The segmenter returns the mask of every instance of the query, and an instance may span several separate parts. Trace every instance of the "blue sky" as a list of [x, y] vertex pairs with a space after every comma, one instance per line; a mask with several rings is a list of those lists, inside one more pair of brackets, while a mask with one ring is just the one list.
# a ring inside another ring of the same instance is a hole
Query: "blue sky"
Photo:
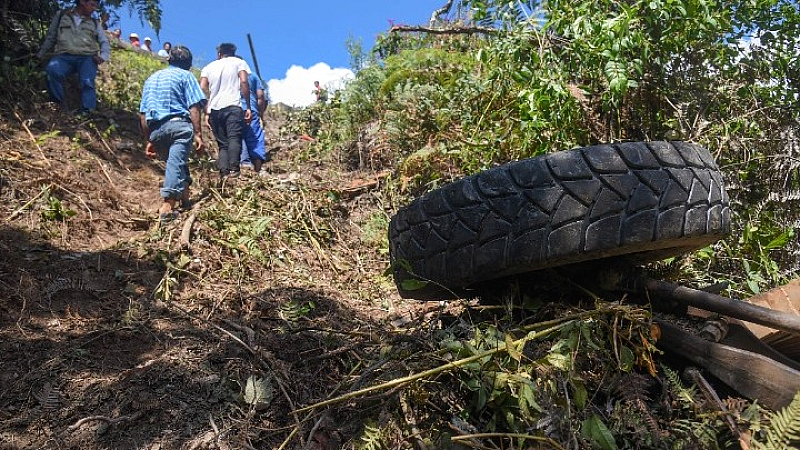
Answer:
[[137, 17], [131, 17], [125, 6], [119, 11], [120, 23], [112, 28], [121, 27], [123, 40], [132, 32], [152, 38], [156, 51], [164, 41], [189, 46], [195, 57], [195, 65], [202, 66], [216, 58], [216, 46], [222, 42], [233, 42], [254, 70], [246, 35], [250, 32], [262, 78], [269, 83], [270, 94], [273, 100], [300, 106], [313, 102], [312, 89], [315, 78], [331, 88], [338, 85], [337, 79], [353, 75], [349, 71], [349, 56], [345, 44], [348, 37], [360, 38], [366, 51], [372, 47], [378, 34], [387, 30], [392, 20], [395, 24], [426, 24], [432, 12], [444, 4], [445, 0], [352, 0], [328, 1], [310, 0], [301, 2], [242, 0], [162, 0], [162, 25], [159, 37], [146, 24], [142, 25]]

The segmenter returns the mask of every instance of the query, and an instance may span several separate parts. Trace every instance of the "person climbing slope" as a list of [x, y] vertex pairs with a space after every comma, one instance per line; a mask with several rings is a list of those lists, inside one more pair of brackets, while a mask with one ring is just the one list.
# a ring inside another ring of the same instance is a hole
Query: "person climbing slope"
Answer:
[[[218, 145], [219, 151], [217, 163], [221, 179], [236, 178], [240, 175], [240, 161], [242, 149], [242, 131], [245, 124], [249, 125], [252, 117], [248, 76], [251, 71], [249, 66], [244, 60], [234, 57], [236, 50], [236, 45], [229, 43], [221, 43], [217, 49], [218, 59], [205, 66], [201, 71], [200, 85], [208, 100], [209, 122]], [[240, 98], [245, 100], [244, 111], [240, 103]]]
[[[246, 166], [251, 166], [256, 174], [263, 175], [262, 168], [264, 162], [268, 159], [267, 157], [264, 131], [262, 125], [261, 118], [267, 106], [266, 94], [263, 84], [256, 74], [252, 73], [247, 75], [250, 93], [250, 106], [252, 118], [249, 125], [243, 128], [243, 148], [241, 154], [241, 165]], [[241, 101], [242, 108], [246, 107], [246, 101], [243, 97]], [[242, 59], [238, 55], [235, 57]]]
[[205, 145], [202, 138], [201, 115], [207, 100], [196, 78], [189, 70], [192, 63], [192, 55], [189, 49], [183, 46], [176, 46], [170, 52], [167, 68], [156, 72], [145, 81], [140, 106], [140, 121], [146, 144], [146, 155], [151, 158], [157, 157], [166, 162], [164, 183], [160, 191], [163, 201], [159, 211], [161, 222], [167, 222], [178, 217], [177, 205], [180, 200], [184, 207], [188, 207], [189, 195], [189, 186], [192, 182], [188, 166], [189, 157], [192, 141], [194, 141], [196, 153], [203, 152]]

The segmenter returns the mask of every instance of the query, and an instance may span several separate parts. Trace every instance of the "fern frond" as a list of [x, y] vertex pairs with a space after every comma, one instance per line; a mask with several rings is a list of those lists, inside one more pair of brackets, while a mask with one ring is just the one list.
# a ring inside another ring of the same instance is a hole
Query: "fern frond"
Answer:
[[743, 412], [749, 407], [750, 407], [751, 403], [745, 399], [728, 397], [729, 398], [724, 399], [723, 403], [726, 409], [737, 418], [741, 417]]
[[694, 408], [698, 402], [695, 399], [698, 393], [694, 386], [688, 388], [684, 386], [680, 378], [680, 375], [675, 371], [664, 365], [661, 365], [662, 372], [668, 383], [670, 390], [681, 403], [683, 407], [690, 408]]
[[697, 448], [710, 449], [719, 448], [719, 441], [716, 428], [713, 423], [702, 419], [681, 419], [672, 423], [672, 432], [680, 436], [681, 435], [687, 437], [686, 447], [693, 448]]
[[642, 417], [649, 429], [655, 442], [658, 442], [661, 431], [656, 420], [647, 404], [650, 400], [647, 392], [653, 383], [651, 379], [643, 375], [635, 373], [630, 373], [619, 376], [613, 383], [615, 385], [614, 392], [617, 396], [623, 400], [625, 404], [637, 411]]
[[360, 442], [357, 448], [360, 450], [382, 450], [384, 447], [382, 442], [383, 438], [381, 428], [376, 424], [371, 422], [365, 424], [363, 433], [360, 439]]
[[768, 418], [769, 422], [769, 427], [764, 431], [766, 440], [765, 443], [755, 442], [756, 448], [765, 450], [797, 448], [791, 444], [796, 444], [800, 443], [800, 391], [795, 396], [790, 404], [781, 410], [770, 414]]
[[58, 410], [61, 406], [60, 395], [60, 391], [51, 385], [52, 384], [47, 381], [40, 392], [34, 392], [33, 395], [39, 402], [42, 406], [42, 410], [46, 412]]

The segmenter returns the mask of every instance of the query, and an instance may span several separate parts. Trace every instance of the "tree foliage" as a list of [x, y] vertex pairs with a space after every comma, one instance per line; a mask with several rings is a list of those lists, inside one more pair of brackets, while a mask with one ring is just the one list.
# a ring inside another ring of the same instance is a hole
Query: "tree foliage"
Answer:
[[[797, 144], [800, 90], [800, 4], [787, 0], [601, 0], [508, 2], [493, 0], [456, 1], [459, 9], [438, 15], [437, 33], [405, 32], [400, 28], [379, 38], [374, 49], [375, 61], [365, 66], [331, 106], [330, 122], [321, 124], [320, 147], [357, 148], [350, 144], [366, 123], [380, 123], [380, 135], [395, 152], [399, 175], [414, 195], [450, 179], [509, 161], [573, 147], [627, 140], [688, 140], [708, 146], [726, 171], [738, 222], [752, 237], [708, 258], [732, 265], [719, 270], [748, 272], [741, 286], [778, 283], [800, 265], [800, 248], [792, 241], [778, 248], [762, 245], [783, 236], [794, 236], [800, 222], [800, 148]], [[495, 27], [495, 33], [462, 33], [475, 25]], [[748, 255], [740, 264], [732, 263], [744, 248]]]
[[[7, 56], [18, 56], [32, 53], [37, 50], [54, 14], [60, 9], [74, 7], [74, 1], [66, 0], [5, 0], [0, 3], [0, 53]], [[161, 23], [161, 11], [160, 0], [106, 0], [100, 4], [100, 11], [116, 14], [121, 9], [126, 8], [130, 14], [136, 14], [142, 22], [147, 22], [157, 33], [160, 29]]]

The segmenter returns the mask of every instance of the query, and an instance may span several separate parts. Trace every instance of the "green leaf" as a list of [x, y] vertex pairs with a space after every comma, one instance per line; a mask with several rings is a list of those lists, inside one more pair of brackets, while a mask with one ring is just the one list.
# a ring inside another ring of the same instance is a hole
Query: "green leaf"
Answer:
[[597, 415], [593, 415], [581, 423], [581, 435], [586, 439], [590, 441], [594, 447], [604, 450], [617, 450], [617, 445], [611, 433], [601, 419]]
[[565, 371], [569, 370], [571, 366], [571, 359], [569, 355], [561, 353], [549, 353], [545, 359], [551, 365], [560, 370]]
[[791, 233], [789, 232], [782, 232], [779, 236], [775, 238], [767, 244], [764, 248], [766, 250], [770, 250], [784, 247], [789, 241]]
[[532, 418], [531, 412], [531, 408], [541, 413], [544, 410], [538, 404], [535, 399], [534, 392], [534, 385], [528, 380], [524, 380], [520, 386], [519, 391], [519, 404], [522, 414], [527, 418]]
[[476, 400], [475, 409], [479, 410], [483, 409], [486, 404], [488, 400], [489, 394], [487, 387], [481, 386], [478, 390], [478, 396]]
[[749, 279], [747, 282], [748, 288], [755, 294], [759, 294], [760, 292], [760, 288], [758, 284], [755, 280]]
[[587, 391], [582, 381], [577, 380], [573, 379], [572, 382], [574, 399], [577, 409], [584, 410], [588, 396]]
[[511, 336], [508, 334], [504, 334], [507, 353], [515, 360], [520, 363], [522, 355], [520, 351], [516, 347]]
[[632, 370], [635, 360], [635, 356], [632, 350], [628, 347], [623, 345], [620, 349], [620, 369], [626, 372]]
[[427, 286], [429, 282], [415, 279], [406, 279], [401, 281], [401, 288], [406, 291], [412, 291], [421, 289]]

